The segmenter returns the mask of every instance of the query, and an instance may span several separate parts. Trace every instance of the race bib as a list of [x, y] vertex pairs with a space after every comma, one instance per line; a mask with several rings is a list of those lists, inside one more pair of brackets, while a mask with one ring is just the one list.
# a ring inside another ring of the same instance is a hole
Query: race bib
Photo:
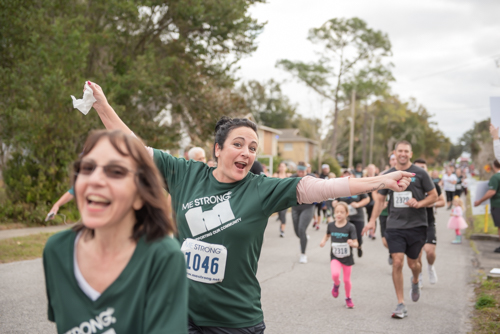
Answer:
[[219, 283], [224, 279], [227, 256], [227, 248], [221, 245], [212, 244], [188, 238], [183, 242], [181, 249], [185, 256], [186, 261], [187, 277], [192, 280], [204, 283], [211, 284]]
[[456, 190], [461, 190], [462, 189], [462, 185], [460, 184], [456, 184]]
[[350, 256], [351, 252], [349, 251], [351, 250], [350, 246], [346, 243], [339, 243], [333, 242], [332, 245], [332, 254], [337, 258], [344, 258]]
[[349, 211], [348, 215], [350, 216], [355, 215], [358, 213], [357, 209], [353, 207], [349, 204], [348, 207]]
[[408, 208], [409, 206], [405, 204], [404, 203], [408, 202], [411, 198], [412, 200], [412, 192], [410, 191], [404, 191], [402, 192], [394, 192], [394, 207], [397, 208]]

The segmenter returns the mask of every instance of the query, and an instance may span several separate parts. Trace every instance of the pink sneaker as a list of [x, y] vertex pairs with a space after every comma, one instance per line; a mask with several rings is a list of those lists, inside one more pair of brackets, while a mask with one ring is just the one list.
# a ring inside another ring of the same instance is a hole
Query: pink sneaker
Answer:
[[339, 289], [340, 285], [336, 285], [334, 284], [332, 291], [332, 296], [335, 298], [337, 298], [339, 294]]
[[351, 309], [355, 307], [353, 303], [351, 298], [347, 298], [345, 299], [346, 303], [346, 308]]

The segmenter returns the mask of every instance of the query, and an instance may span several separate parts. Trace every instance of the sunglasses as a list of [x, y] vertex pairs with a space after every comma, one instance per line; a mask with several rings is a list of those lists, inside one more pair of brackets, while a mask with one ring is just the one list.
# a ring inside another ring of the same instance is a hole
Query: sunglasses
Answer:
[[122, 179], [126, 177], [130, 173], [136, 174], [136, 172], [128, 169], [120, 165], [114, 164], [110, 164], [102, 166], [98, 165], [92, 161], [76, 161], [74, 164], [74, 168], [75, 174], [80, 175], [86, 175], [86, 176], [90, 175], [94, 172], [97, 167], [102, 167], [105, 174], [108, 178], [115, 179]]

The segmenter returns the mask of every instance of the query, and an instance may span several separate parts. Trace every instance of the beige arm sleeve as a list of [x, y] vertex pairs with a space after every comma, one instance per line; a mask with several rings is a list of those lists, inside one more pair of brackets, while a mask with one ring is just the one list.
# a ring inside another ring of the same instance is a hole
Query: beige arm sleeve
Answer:
[[299, 181], [296, 192], [297, 196], [297, 202], [300, 204], [308, 204], [316, 202], [321, 202], [330, 199], [341, 197], [346, 197], [351, 195], [349, 184], [349, 178], [338, 178], [326, 180], [312, 177], [310, 176], [306, 176]]

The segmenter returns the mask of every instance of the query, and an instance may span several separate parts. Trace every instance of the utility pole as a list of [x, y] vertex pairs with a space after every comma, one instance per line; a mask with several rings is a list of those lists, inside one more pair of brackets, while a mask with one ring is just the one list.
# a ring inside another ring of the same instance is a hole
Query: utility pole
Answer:
[[364, 118], [363, 122], [362, 131], [362, 164], [363, 168], [366, 167], [366, 152], [367, 140], [366, 136], [367, 134], [368, 112], [368, 107], [366, 103], [365, 102], [364, 109], [364, 113], [363, 118]]
[[373, 114], [371, 116], [371, 124], [370, 141], [370, 146], [369, 159], [369, 163], [372, 164], [373, 162], [373, 146], [374, 128], [374, 118], [375, 118]]
[[349, 159], [348, 168], [353, 167], [353, 149], [354, 135], [355, 115], [355, 90], [352, 91], [351, 102], [351, 125], [350, 132], [349, 153]]

